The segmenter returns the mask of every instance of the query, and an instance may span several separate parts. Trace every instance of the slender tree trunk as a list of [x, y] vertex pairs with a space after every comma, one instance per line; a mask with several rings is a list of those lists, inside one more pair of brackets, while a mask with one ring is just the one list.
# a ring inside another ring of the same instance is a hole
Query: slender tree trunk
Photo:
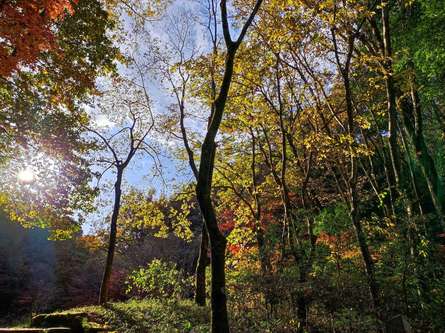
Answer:
[[[413, 166], [413, 162], [408, 146], [405, 133], [401, 130], [400, 132], [404, 151], [405, 151], [407, 162], [410, 179], [412, 186], [412, 191], [413, 191], [412, 195], [417, 205], [418, 209], [418, 212], [423, 218], [424, 214], [422, 204], [419, 194], [419, 190], [418, 185], [415, 178], [414, 170]], [[413, 207], [415, 205], [411, 203], [410, 203]]]
[[212, 333], [230, 333], [228, 318], [226, 299], [225, 280], [225, 254], [227, 241], [223, 234], [219, 231], [216, 215], [211, 198], [212, 180], [216, 148], [215, 140], [221, 123], [232, 79], [236, 53], [246, 33], [261, 5], [262, 0], [257, 0], [255, 5], [250, 15], [242, 28], [238, 38], [235, 42], [231, 40], [227, 11], [227, 5], [225, 0], [220, 1], [223, 34], [227, 50], [225, 61], [224, 72], [218, 95], [214, 100], [212, 104], [212, 112], [207, 131], [201, 149], [201, 158], [198, 173], [196, 188], [197, 199], [203, 216], [209, 237], [211, 252], [211, 269], [212, 273], [211, 290], [212, 320], [211, 318]]
[[374, 310], [378, 313], [380, 304], [379, 299], [379, 290], [378, 285], [375, 278], [374, 266], [372, 258], [370, 254], [365, 235], [362, 228], [361, 223], [358, 216], [357, 207], [356, 195], [355, 190], [350, 189], [351, 202], [350, 205], [350, 215], [351, 219], [359, 246], [365, 268], [371, 299], [371, 303]]
[[219, 96], [214, 103], [214, 111], [201, 150], [201, 159], [199, 167], [196, 189], [197, 198], [206, 226], [209, 237], [211, 252], [211, 265], [212, 279], [211, 283], [212, 327], [212, 333], [229, 333], [229, 327], [226, 301], [225, 278], [225, 253], [227, 241], [219, 230], [215, 211], [212, 203], [211, 196], [212, 179], [216, 146], [215, 141], [224, 110], [231, 82], [236, 48], [232, 49], [229, 48], [226, 57], [225, 72]]
[[[367, 277], [370, 292], [372, 308], [376, 311], [377, 316], [379, 316], [379, 297], [378, 286], [375, 278], [373, 261], [369, 251], [366, 238], [362, 228], [358, 212], [357, 178], [357, 160], [351, 146], [351, 172], [349, 180], [349, 192], [350, 216], [359, 246], [365, 268], [365, 272]], [[353, 105], [349, 77], [345, 73], [344, 78], [344, 82], [346, 98], [346, 103], [348, 111], [348, 125], [349, 133], [354, 139], [354, 119], [352, 111]]]
[[[377, 316], [379, 316], [379, 297], [378, 286], [375, 278], [373, 261], [369, 251], [366, 238], [362, 228], [358, 213], [357, 178], [357, 160], [351, 146], [351, 172], [349, 182], [349, 192], [350, 216], [364, 264], [370, 292], [372, 308], [376, 311]], [[351, 109], [348, 116], [349, 120], [348, 122], [349, 134], [353, 137], [354, 134], [353, 129], [354, 123], [352, 113], [352, 94], [351, 94], [349, 78], [345, 77], [345, 85], [347, 109]]]
[[[307, 283], [308, 279], [308, 274], [312, 268], [315, 251], [316, 241], [316, 237], [313, 232], [313, 220], [307, 217], [306, 221], [307, 225], [307, 231], [309, 236], [310, 248], [307, 260], [306, 261], [300, 260], [299, 271], [299, 284], [303, 286]], [[297, 308], [297, 317], [300, 325], [298, 331], [299, 333], [303, 333], [307, 331], [309, 325], [308, 314], [310, 303], [310, 297], [307, 296], [304, 289], [298, 294], [296, 302]], [[307, 205], [304, 203], [304, 208]], [[307, 201], [304, 198], [303, 201]]]
[[[386, 146], [383, 139], [379, 135], [379, 140], [381, 144], [382, 149], [380, 154], [382, 161], [384, 169], [385, 179], [388, 185], [389, 193], [388, 198], [385, 198], [385, 203], [388, 203], [390, 208], [391, 214], [388, 218], [394, 219], [396, 215], [395, 208], [395, 188], [391, 170], [392, 170], [391, 164], [392, 163], [388, 162], [387, 155]], [[375, 113], [371, 110], [371, 114], [374, 122], [377, 129], [379, 128], [378, 122], [376, 119]]]
[[419, 99], [417, 92], [414, 87], [414, 83], [412, 81], [410, 90], [411, 98], [410, 102], [405, 99], [404, 98], [400, 104], [403, 117], [403, 125], [410, 138], [415, 150], [415, 157], [420, 166], [421, 171], [427, 185], [428, 191], [430, 195], [431, 202], [439, 218], [438, 223], [435, 227], [438, 231], [444, 231], [443, 210], [443, 206], [439, 197], [438, 196], [438, 189], [440, 186], [440, 180], [434, 161], [429, 152], [423, 133], [423, 123]]
[[197, 190], [197, 197], [206, 223], [209, 236], [211, 251], [211, 270], [212, 274], [211, 285], [211, 297], [212, 315], [211, 319], [212, 333], [229, 333], [229, 327], [226, 300], [227, 301], [225, 286], [225, 253], [227, 241], [218, 228], [216, 216], [210, 197], [210, 189], [202, 186], [201, 187], [198, 181]]
[[195, 275], [195, 303], [200, 306], [205, 306], [206, 302], [206, 268], [209, 263], [208, 254], [208, 234], [204, 223], [203, 222], [199, 255]]
[[118, 167], [117, 170], [117, 176], [116, 181], [114, 186], [115, 194], [114, 202], [113, 211], [111, 219], [109, 240], [108, 247], [107, 255], [103, 277], [102, 282], [100, 289], [99, 300], [99, 304], [105, 303], [108, 299], [108, 295], [109, 285], [114, 257], [116, 241], [117, 227], [117, 222], [119, 214], [120, 207], [121, 193], [121, 186], [123, 175], [123, 169]]
[[[357, 158], [354, 151], [355, 139], [355, 126], [353, 98], [349, 74], [350, 70], [350, 62], [354, 45], [354, 38], [350, 34], [348, 42], [348, 56], [344, 68], [342, 68], [336, 45], [335, 44], [336, 55], [338, 67], [343, 79], [345, 95], [347, 118], [347, 129], [352, 141], [350, 145], [350, 173], [347, 183], [349, 195], [350, 215], [351, 221], [354, 228], [364, 264], [370, 292], [372, 307], [377, 317], [380, 317], [379, 306], [380, 307], [378, 286], [374, 272], [374, 265], [370, 254], [365, 235], [362, 228], [361, 222], [359, 217], [358, 206], [357, 180], [358, 174]], [[335, 39], [335, 31], [333, 31], [333, 36]]]
[[[396, 219], [395, 205], [395, 201], [398, 195], [398, 186], [400, 182], [400, 173], [401, 166], [399, 148], [397, 144], [397, 120], [396, 97], [393, 75], [392, 60], [392, 51], [390, 31], [389, 20], [389, 2], [386, 0], [381, 0], [381, 12], [382, 32], [380, 32], [377, 21], [374, 18], [370, 20], [371, 28], [378, 43], [379, 50], [383, 58], [382, 65], [385, 82], [385, 88], [387, 104], [388, 133], [389, 137], [389, 161], [386, 161], [384, 149], [383, 151], [385, 174], [389, 189], [389, 196], [392, 213], [392, 219]], [[375, 115], [371, 110], [375, 123]]]
[[252, 187], [254, 202], [255, 212], [254, 210], [255, 226], [255, 230], [260, 261], [262, 274], [265, 276], [269, 274], [271, 269], [270, 264], [269, 258], [266, 252], [266, 247], [264, 233], [261, 224], [261, 214], [262, 212], [260, 199], [258, 195], [257, 181], [256, 166], [256, 138], [252, 129], [253, 128], [249, 128], [251, 137], [251, 171]]
[[428, 188], [433, 204], [438, 215], [441, 229], [440, 231], [444, 231], [443, 210], [443, 205], [438, 195], [440, 180], [434, 161], [428, 150], [423, 133], [423, 119], [421, 111], [420, 100], [415, 84], [414, 73], [410, 79], [410, 90], [412, 103], [414, 114], [414, 130], [412, 134], [417, 158], [421, 167], [422, 172], [427, 183]]
[[398, 185], [400, 181], [400, 157], [397, 139], [397, 121], [396, 98], [394, 84], [392, 62], [392, 52], [389, 22], [389, 1], [383, 0], [381, 4], [382, 6], [382, 23], [384, 55], [384, 60], [383, 62], [387, 100], [388, 123], [389, 141], [390, 160], [391, 160], [393, 174], [394, 180], [393, 184], [390, 184], [390, 189], [394, 195], [396, 191], [394, 187]]

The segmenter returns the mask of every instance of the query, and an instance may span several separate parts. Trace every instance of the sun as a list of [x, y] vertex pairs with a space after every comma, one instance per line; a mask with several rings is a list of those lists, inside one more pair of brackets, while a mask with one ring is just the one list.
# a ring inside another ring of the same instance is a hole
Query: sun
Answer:
[[34, 181], [35, 177], [35, 175], [32, 169], [28, 168], [24, 169], [23, 169], [18, 172], [17, 177], [18, 181], [22, 183], [30, 183]]

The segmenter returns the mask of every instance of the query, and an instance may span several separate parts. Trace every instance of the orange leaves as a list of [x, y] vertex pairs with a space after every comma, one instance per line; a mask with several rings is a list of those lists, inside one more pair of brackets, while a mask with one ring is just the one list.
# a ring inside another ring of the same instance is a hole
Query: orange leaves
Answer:
[[63, 17], [66, 11], [70, 14], [72, 15], [74, 11], [69, 0], [43, 0], [43, 5], [48, 16], [51, 20], [56, 20]]
[[232, 254], [235, 255], [239, 253], [241, 249], [241, 246], [236, 244], [230, 244], [227, 246], [227, 250]]
[[353, 244], [355, 243], [353, 234], [349, 231], [342, 233], [338, 235], [333, 235], [323, 232], [318, 236], [317, 240], [317, 244], [322, 244], [326, 246], [330, 249], [331, 253], [330, 257], [334, 258], [351, 259], [358, 257], [360, 254], [359, 249]]
[[4, 77], [8, 77], [21, 66], [32, 66], [38, 59], [40, 53], [56, 47], [52, 24], [63, 18], [66, 12], [73, 13], [73, 9], [70, 0], [20, 0], [16, 1], [6, 0], [0, 7], [0, 76]]
[[96, 235], [84, 235], [80, 237], [79, 240], [83, 245], [86, 248], [92, 251], [100, 249], [103, 245], [102, 239]]

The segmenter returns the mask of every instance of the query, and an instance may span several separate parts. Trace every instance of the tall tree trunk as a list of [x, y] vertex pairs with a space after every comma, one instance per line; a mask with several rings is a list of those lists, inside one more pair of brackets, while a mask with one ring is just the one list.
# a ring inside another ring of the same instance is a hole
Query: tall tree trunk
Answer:
[[214, 168], [214, 162], [216, 146], [215, 140], [222, 118], [232, 78], [234, 61], [236, 49], [229, 47], [226, 56], [225, 71], [220, 93], [214, 103], [214, 110], [201, 150], [201, 157], [198, 174], [198, 179], [196, 187], [196, 192], [198, 201], [205, 223], [209, 237], [211, 252], [211, 265], [212, 279], [211, 283], [212, 327], [212, 333], [229, 333], [229, 327], [226, 301], [225, 278], [225, 253], [227, 241], [219, 230], [216, 215], [211, 198], [212, 176]]
[[209, 263], [208, 256], [208, 234], [204, 223], [203, 221], [201, 240], [198, 260], [196, 269], [195, 274], [195, 303], [200, 306], [205, 306], [206, 302], [206, 268]]
[[357, 207], [357, 203], [355, 189], [350, 189], [350, 216], [354, 229], [359, 246], [365, 268], [371, 299], [371, 303], [374, 310], [378, 314], [380, 304], [379, 299], [379, 290], [378, 285], [375, 278], [374, 266], [372, 258], [370, 254], [365, 235], [362, 228], [361, 223], [358, 216]]
[[[225, 286], [225, 254], [227, 241], [218, 228], [216, 216], [211, 200], [209, 187], [203, 186], [201, 182], [198, 182], [196, 191], [199, 204], [206, 223], [209, 236], [211, 251], [211, 270], [212, 274], [211, 285], [211, 297], [212, 315], [211, 319], [212, 333], [229, 333], [229, 327], [226, 300], [227, 301]], [[203, 160], [201, 160], [200, 171], [203, 164]]]
[[346, 181], [348, 189], [348, 197], [350, 209], [350, 216], [364, 264], [370, 292], [372, 307], [377, 317], [380, 318], [379, 305], [380, 307], [378, 286], [374, 272], [374, 265], [370, 254], [365, 235], [362, 228], [361, 222], [359, 217], [358, 206], [357, 180], [358, 174], [357, 158], [354, 149], [356, 137], [355, 136], [355, 127], [354, 106], [350, 78], [350, 64], [354, 47], [355, 36], [349, 31], [348, 42], [348, 51], [344, 66], [342, 66], [336, 41], [336, 34], [335, 30], [331, 30], [334, 44], [337, 65], [342, 77], [344, 86], [347, 118], [347, 127], [348, 133], [352, 141], [349, 147], [350, 151], [350, 170], [349, 179]]
[[392, 166], [393, 179], [390, 185], [390, 190], [393, 194], [393, 198], [395, 198], [396, 189], [394, 188], [400, 183], [400, 157], [397, 139], [397, 121], [396, 98], [396, 94], [394, 84], [392, 62], [392, 52], [389, 22], [389, 2], [385, 0], [382, 0], [381, 4], [383, 41], [383, 51], [384, 59], [383, 63], [387, 101], [388, 124], [389, 140], [389, 146], [390, 158]]
[[120, 207], [121, 193], [121, 187], [123, 175], [123, 169], [118, 167], [117, 170], [117, 176], [116, 181], [114, 186], [115, 196], [114, 201], [113, 212], [111, 217], [110, 232], [109, 238], [107, 255], [103, 277], [100, 289], [99, 300], [99, 304], [107, 303], [109, 286], [113, 263], [115, 250], [117, 229], [117, 222], [119, 214]]
[[212, 104], [212, 112], [207, 131], [201, 149], [201, 156], [196, 187], [196, 192], [198, 201], [205, 223], [209, 237], [211, 252], [211, 269], [212, 273], [211, 292], [212, 317], [211, 319], [212, 333], [229, 333], [229, 326], [226, 301], [225, 278], [225, 254], [227, 241], [223, 234], [219, 231], [216, 215], [211, 198], [212, 180], [216, 148], [215, 140], [221, 123], [232, 79], [236, 53], [246, 33], [261, 5], [262, 0], [257, 0], [255, 5], [250, 15], [242, 28], [238, 38], [235, 42], [231, 40], [227, 9], [227, 5], [225, 0], [221, 0], [220, 4], [223, 33], [227, 51], [225, 58], [224, 72], [218, 95]]
[[[379, 306], [379, 297], [378, 286], [375, 278], [373, 261], [368, 248], [367, 241], [360, 222], [358, 211], [357, 180], [358, 173], [357, 159], [351, 145], [351, 171], [349, 181], [350, 218], [353, 225], [357, 240], [364, 264], [370, 292], [372, 306], [378, 316]], [[343, 75], [346, 99], [346, 105], [348, 116], [348, 128], [349, 134], [354, 140], [354, 123], [353, 108], [352, 95], [348, 73], [345, 71]]]
[[443, 210], [443, 205], [438, 195], [438, 190], [440, 186], [440, 179], [433, 159], [428, 150], [423, 133], [423, 122], [419, 97], [416, 89], [415, 88], [414, 78], [410, 77], [410, 96], [411, 101], [403, 100], [400, 104], [403, 117], [403, 123], [407, 133], [408, 133], [414, 146], [416, 159], [419, 164], [427, 186], [433, 206], [439, 218], [439, 222], [436, 227], [441, 233], [444, 229]]
[[439, 220], [442, 233], [444, 229], [443, 212], [443, 205], [438, 195], [440, 180], [434, 161], [428, 150], [423, 133], [423, 120], [421, 111], [420, 100], [415, 84], [414, 73], [410, 79], [410, 91], [414, 114], [414, 135], [413, 139], [417, 158], [421, 167], [422, 172], [425, 178], [433, 204], [439, 217]]

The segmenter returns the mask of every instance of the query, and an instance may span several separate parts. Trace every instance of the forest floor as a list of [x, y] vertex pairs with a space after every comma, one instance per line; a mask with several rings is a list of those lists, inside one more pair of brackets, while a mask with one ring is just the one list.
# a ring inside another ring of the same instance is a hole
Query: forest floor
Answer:
[[209, 332], [209, 310], [205, 307], [198, 307], [191, 301], [163, 301], [152, 299], [154, 300], [131, 300], [126, 302], [114, 303], [109, 303], [104, 306], [91, 306], [69, 310], [88, 313], [95, 319], [94, 321], [110, 327], [117, 332], [127, 333], [154, 332], [191, 332], [196, 333], [205, 332]]
[[63, 311], [39, 315], [45, 322], [43, 326], [36, 325], [36, 317], [34, 317], [33, 322], [24, 319], [8, 325], [10, 327], [54, 327], [58, 326], [73, 327], [82, 327], [81, 331], [90, 332], [102, 331], [97, 328], [109, 328], [105, 330], [114, 333], [141, 333], [145, 332], [162, 333], [184, 333], [188, 332], [193, 333], [202, 333], [210, 331], [209, 322], [209, 307], [197, 307], [192, 300], [169, 300], [145, 299], [143, 300], [131, 300], [124, 302], [108, 303], [103, 306], [88, 306], [75, 308]]
[[209, 332], [209, 309], [206, 307], [198, 307], [193, 302], [188, 300], [172, 301], [163, 301], [154, 299], [146, 300], [132, 300], [125, 302], [109, 303], [103, 306], [89, 306], [76, 308], [61, 312], [59, 313], [68, 315], [79, 313], [86, 314], [88, 321], [94, 325], [98, 324], [111, 328], [113, 332], [126, 333], [136, 333], [147, 332], [160, 333], [189, 332], [198, 333]]

